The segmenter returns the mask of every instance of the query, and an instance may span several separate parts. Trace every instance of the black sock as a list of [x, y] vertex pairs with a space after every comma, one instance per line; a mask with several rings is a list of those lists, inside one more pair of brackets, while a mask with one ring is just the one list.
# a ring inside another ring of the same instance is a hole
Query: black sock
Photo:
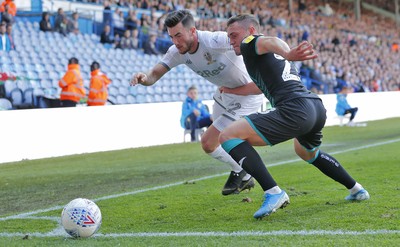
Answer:
[[345, 186], [347, 189], [351, 189], [356, 183], [356, 182], [347, 172], [340, 164], [336, 159], [320, 150], [318, 156], [312, 163], [315, 167], [316, 167], [322, 172], [329, 177]]
[[264, 191], [268, 190], [277, 185], [277, 184], [268, 171], [256, 150], [247, 142], [245, 141], [240, 144], [232, 149], [229, 153], [235, 161], [239, 163], [245, 171], [254, 177], [260, 185]]

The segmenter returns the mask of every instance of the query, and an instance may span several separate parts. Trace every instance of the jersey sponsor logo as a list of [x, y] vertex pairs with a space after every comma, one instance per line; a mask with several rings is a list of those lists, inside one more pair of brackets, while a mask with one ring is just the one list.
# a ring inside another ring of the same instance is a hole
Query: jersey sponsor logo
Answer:
[[249, 36], [243, 40], [243, 43], [247, 43], [246, 44], [251, 42], [255, 37], [252, 35]]
[[192, 62], [189, 58], [188, 61], [187, 59], [185, 63], [188, 64], [192, 64]]
[[208, 70], [196, 71], [197, 74], [205, 78], [213, 76], [216, 76], [220, 74], [226, 67], [227, 66], [223, 63], [220, 63], [220, 64], [216, 69], [212, 70]]
[[213, 60], [212, 56], [209, 52], [205, 52], [203, 55], [204, 57], [207, 61], [207, 65], [209, 65], [217, 61], [215, 60]]

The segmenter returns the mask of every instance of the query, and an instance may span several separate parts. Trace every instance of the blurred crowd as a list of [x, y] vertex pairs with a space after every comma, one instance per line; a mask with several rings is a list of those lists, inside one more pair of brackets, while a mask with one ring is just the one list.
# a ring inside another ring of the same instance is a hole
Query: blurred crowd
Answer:
[[[134, 26], [148, 33], [154, 33], [163, 38], [168, 38], [163, 25], [164, 15], [156, 15], [156, 13], [167, 13], [172, 10], [185, 8], [191, 10], [196, 17], [197, 27], [201, 30], [225, 30], [227, 18], [242, 13], [251, 13], [258, 17], [262, 26], [262, 31], [265, 35], [278, 36], [293, 46], [304, 40], [312, 42], [319, 53], [319, 58], [314, 60], [298, 64], [302, 72], [313, 80], [312, 90], [317, 93], [335, 93], [344, 85], [351, 87], [356, 92], [370, 92], [399, 90], [400, 86], [399, 28], [394, 21], [363, 9], [360, 21], [356, 20], [353, 3], [347, 3], [343, 1], [313, 0], [292, 0], [293, 6], [289, 10], [288, 1], [276, 0], [258, 0], [254, 1], [238, 0], [227, 1], [203, 0], [184, 1], [180, 0], [159, 1], [139, 0], [94, 0], [90, 2], [111, 6], [115, 6], [116, 9], [125, 8], [129, 9], [128, 16], [138, 9], [151, 9], [150, 15], [142, 14]], [[366, 2], [394, 12], [393, 1], [367, 0]]]
[[[345, 85], [351, 87], [356, 92], [371, 92], [400, 90], [400, 66], [399, 47], [400, 41], [399, 28], [393, 20], [363, 9], [360, 20], [356, 20], [353, 3], [336, 0], [292, 0], [293, 5], [290, 9], [287, 0], [257, 0], [253, 1], [239, 0], [218, 1], [214, 0], [194, 0], [190, 1], [178, 0], [81, 0], [79, 1], [103, 5], [105, 11], [109, 10], [110, 14], [104, 17], [105, 24], [102, 36], [102, 42], [107, 43], [116, 48], [127, 49], [137, 49], [139, 45], [139, 36], [144, 35], [150, 38], [139, 48], [148, 47], [146, 53], [157, 54], [164, 52], [156, 49], [156, 40], [170, 40], [163, 23], [168, 11], [186, 8], [191, 10], [196, 19], [197, 29], [213, 31], [226, 29], [226, 22], [229, 17], [242, 13], [252, 13], [259, 19], [264, 35], [279, 36], [291, 46], [295, 46], [304, 39], [311, 42], [319, 54], [319, 59], [298, 63], [299, 68], [303, 75], [313, 80], [312, 90], [318, 93], [335, 93]], [[394, 13], [394, 1], [374, 0], [362, 0], [378, 7]], [[59, 18], [66, 22], [63, 26], [67, 32], [76, 32], [78, 23], [73, 19]], [[111, 19], [114, 29], [110, 30]]]

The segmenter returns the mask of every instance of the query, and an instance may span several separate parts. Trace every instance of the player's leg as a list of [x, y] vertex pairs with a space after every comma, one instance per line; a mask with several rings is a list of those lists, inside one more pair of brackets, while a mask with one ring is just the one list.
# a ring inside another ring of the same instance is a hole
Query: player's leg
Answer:
[[208, 128], [201, 138], [201, 142], [203, 150], [208, 154], [215, 159], [227, 164], [231, 167], [231, 171], [229, 176], [222, 190], [222, 195], [227, 195], [239, 193], [243, 190], [250, 189], [254, 187], [254, 181], [251, 176], [244, 171], [242, 167], [237, 164], [237, 163], [221, 146], [218, 139], [221, 130], [222, 130], [235, 121], [237, 117], [231, 115], [223, 105], [219, 102], [215, 102], [213, 106], [213, 111], [212, 115], [214, 120], [212, 125]]
[[202, 149], [208, 154], [215, 159], [227, 164], [231, 167], [231, 171], [227, 181], [224, 186], [222, 190], [222, 195], [228, 195], [238, 193], [240, 193], [242, 190], [254, 188], [254, 182], [251, 177], [251, 175], [247, 174], [243, 169], [221, 146], [218, 139], [220, 132], [213, 124], [206, 130], [201, 139]]
[[319, 149], [320, 144], [321, 146], [322, 135], [321, 131], [325, 123], [325, 110], [321, 102], [313, 100], [312, 105], [308, 106], [310, 113], [307, 120], [314, 123], [314, 125], [311, 131], [294, 139], [294, 148], [297, 155], [304, 160], [311, 164], [312, 164], [327, 176], [345, 186], [350, 192], [349, 200], [364, 200], [369, 199], [369, 195], [367, 191], [363, 189], [363, 187], [352, 178], [339, 162], [335, 158]]
[[350, 195], [346, 197], [346, 200], [366, 200], [370, 198], [368, 192], [363, 188], [361, 184], [357, 183], [348, 173], [340, 163], [340, 162], [330, 155], [318, 149], [313, 151], [309, 152], [304, 148], [301, 145], [298, 140], [295, 140], [295, 149], [297, 154], [304, 160], [313, 165], [317, 168], [323, 173], [327, 176], [345, 186], [349, 191]]
[[248, 118], [244, 119], [241, 119], [233, 123], [222, 131], [220, 137], [220, 141], [223, 147], [232, 157], [235, 160], [250, 174], [256, 179], [264, 191], [264, 201], [259, 210], [255, 212], [254, 217], [258, 219], [268, 215], [280, 208], [286, 206], [289, 202], [289, 198], [285, 191], [281, 190], [267, 169], [259, 155], [252, 145], [257, 146], [264, 146], [267, 144], [264, 138], [260, 136], [258, 131], [254, 129], [255, 127]]

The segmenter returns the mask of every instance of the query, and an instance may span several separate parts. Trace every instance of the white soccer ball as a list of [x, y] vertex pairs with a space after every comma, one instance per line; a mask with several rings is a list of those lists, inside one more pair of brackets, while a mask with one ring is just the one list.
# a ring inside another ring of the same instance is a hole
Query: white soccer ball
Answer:
[[101, 212], [98, 206], [92, 201], [88, 199], [82, 198], [77, 198], [68, 203], [64, 208], [61, 215], [61, 221], [62, 225], [67, 233], [73, 237], [77, 238], [80, 237], [86, 238], [91, 236], [98, 231], [101, 225], [102, 221], [102, 217]]

